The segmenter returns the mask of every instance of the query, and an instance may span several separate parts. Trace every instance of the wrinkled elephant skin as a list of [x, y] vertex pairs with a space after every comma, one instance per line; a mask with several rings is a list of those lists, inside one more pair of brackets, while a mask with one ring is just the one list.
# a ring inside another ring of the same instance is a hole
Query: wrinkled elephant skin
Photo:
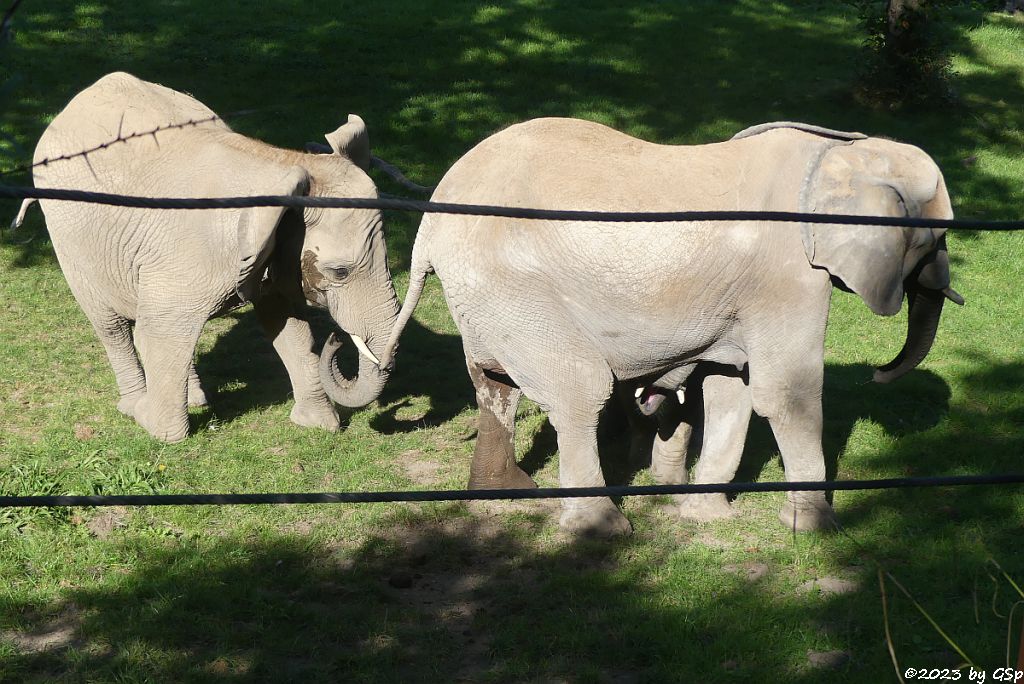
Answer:
[[[158, 439], [173, 442], [187, 437], [187, 406], [205, 404], [206, 398], [193, 365], [196, 344], [206, 320], [249, 301], [290, 375], [295, 402], [290, 418], [298, 424], [336, 430], [340, 419], [328, 395], [347, 405], [364, 405], [378, 396], [388, 373], [361, 356], [359, 378], [325, 387], [310, 328], [305, 319], [306, 302], [327, 307], [337, 324], [371, 355], [379, 357], [399, 310], [385, 255], [380, 213], [367, 210], [295, 211], [272, 207], [235, 210], [150, 210], [45, 200], [40, 202], [57, 257], [73, 293], [105, 348], [121, 394], [118, 407]], [[275, 148], [234, 132], [208, 108], [188, 95], [120, 73], [111, 73], [76, 95], [45, 130], [35, 150], [34, 161], [70, 156], [35, 168], [35, 186], [156, 197], [211, 197], [257, 195], [333, 195], [374, 198], [377, 190], [366, 173], [370, 157], [365, 125], [356, 115], [327, 137], [331, 154], [307, 154]], [[88, 156], [75, 153], [96, 147]]]
[[[670, 393], [679, 389], [699, 361], [746, 369], [749, 379], [735, 419], [713, 450], [743, 445], [750, 409], [770, 420], [790, 481], [822, 481], [825, 476], [821, 403], [825, 330], [833, 280], [857, 294], [876, 314], [895, 315], [906, 292], [925, 286], [948, 289], [949, 277], [942, 230], [749, 222], [654, 223], [547, 222], [428, 214], [423, 220], [413, 249], [409, 292], [382, 362], [386, 363], [420, 295], [426, 274], [436, 272], [461, 335], [468, 364], [540, 404], [557, 432], [562, 487], [602, 486], [596, 436], [598, 416], [617, 381]], [[933, 161], [918, 148], [890, 141], [789, 123], [761, 125], [722, 143], [697, 146], [670, 146], [647, 143], [594, 123], [565, 119], [539, 119], [510, 127], [478, 144], [448, 171], [433, 196], [434, 201], [606, 211], [756, 210], [950, 218], [952, 214], [942, 175]], [[473, 469], [517, 481], [517, 468], [508, 455], [515, 405], [496, 405], [474, 376], [483, 423], [497, 421], [507, 427], [476, 449]], [[561, 524], [572, 531], [612, 536], [629, 531], [629, 524], [609, 500], [566, 499]], [[832, 512], [822, 493], [791, 494], [782, 516], [799, 529], [823, 526]], [[686, 481], [677, 457], [656, 464], [659, 480]], [[923, 358], [922, 349], [912, 349], [897, 364], [901, 373]], [[914, 335], [916, 347], [930, 344], [931, 336]], [[708, 505], [726, 514], [720, 499]]]

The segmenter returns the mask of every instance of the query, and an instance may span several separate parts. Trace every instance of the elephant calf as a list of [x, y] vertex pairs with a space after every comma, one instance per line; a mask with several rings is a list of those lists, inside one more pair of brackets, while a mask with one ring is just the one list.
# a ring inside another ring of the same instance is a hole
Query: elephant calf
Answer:
[[[790, 481], [823, 481], [821, 400], [825, 330], [833, 281], [858, 294], [876, 314], [897, 314], [905, 292], [912, 300], [918, 340], [895, 364], [900, 373], [917, 364], [928, 351], [950, 278], [942, 230], [736, 221], [668, 224], [532, 221], [430, 214], [423, 218], [412, 253], [409, 291], [382, 360], [385, 365], [419, 298], [428, 272], [436, 272], [459, 330], [480, 410], [479, 430], [471, 471], [470, 487], [518, 487], [532, 482], [516, 465], [512, 441], [517, 402], [524, 393], [544, 409], [557, 432], [561, 485], [569, 487], [603, 486], [596, 436], [598, 417], [617, 380], [643, 387], [638, 401], [652, 409], [662, 395], [679, 390], [698, 362], [709, 362], [746, 370], [748, 377], [723, 440], [742, 443], [750, 408], [770, 420]], [[449, 169], [433, 196], [434, 201], [607, 211], [757, 210], [951, 218], [950, 202], [940, 170], [922, 150], [895, 142], [790, 123], [758, 126], [727, 142], [697, 146], [666, 146], [644, 142], [589, 121], [541, 118], [511, 127], [481, 142]], [[570, 530], [605, 535], [627, 533], [631, 526], [610, 499], [566, 499], [561, 524]], [[822, 492], [790, 494], [781, 518], [802, 528], [824, 525], [832, 512]], [[662, 479], [681, 477], [675, 463]]]
[[[345, 406], [362, 406], [377, 398], [389, 374], [376, 365], [399, 308], [387, 264], [380, 212], [373, 210], [287, 210], [280, 208], [168, 211], [43, 200], [41, 205], [59, 262], [73, 293], [105, 347], [120, 393], [119, 410], [133, 418], [156, 438], [173, 442], [187, 437], [187, 406], [207, 402], [192, 363], [196, 344], [206, 320], [249, 301], [289, 373], [296, 401], [290, 419], [301, 425], [337, 430], [340, 421], [330, 398]], [[377, 197], [376, 189], [366, 172], [372, 160], [365, 125], [357, 115], [327, 137], [331, 154], [308, 154], [279, 149], [235, 133], [208, 108], [192, 97], [123, 73], [111, 73], [76, 95], [45, 130], [34, 152], [36, 187], [65, 188], [130, 195], [207, 197], [261, 195]], [[313, 336], [303, 314], [306, 302], [326, 307], [339, 327], [350, 335], [361, 352], [358, 380], [340, 379], [332, 359], [338, 345], [328, 345], [321, 361], [313, 351]]]

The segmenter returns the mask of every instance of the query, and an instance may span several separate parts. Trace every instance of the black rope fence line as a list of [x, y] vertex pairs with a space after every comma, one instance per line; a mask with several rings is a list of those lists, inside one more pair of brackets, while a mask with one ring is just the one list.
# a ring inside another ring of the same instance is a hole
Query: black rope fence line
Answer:
[[0, 186], [0, 198], [57, 200], [83, 202], [135, 208], [180, 210], [233, 209], [258, 207], [369, 209], [406, 211], [557, 221], [637, 222], [759, 221], [925, 228], [938, 228], [989, 231], [1011, 231], [1024, 230], [1024, 221], [989, 221], [900, 217], [887, 217], [771, 211], [684, 211], [616, 212], [544, 209], [453, 203], [443, 203], [401, 198], [358, 198], [287, 196], [262, 196], [211, 198], [162, 198], [131, 196], [67, 189]]
[[816, 491], [840, 491], [1024, 484], [1024, 473], [991, 475], [917, 477], [865, 480], [848, 480], [804, 482], [768, 482], [560, 488], [402, 491], [379, 492], [206, 494], [0, 496], [0, 507], [141, 506], [218, 505], [380, 503], [409, 502], [429, 502], [642, 496], [685, 494]]

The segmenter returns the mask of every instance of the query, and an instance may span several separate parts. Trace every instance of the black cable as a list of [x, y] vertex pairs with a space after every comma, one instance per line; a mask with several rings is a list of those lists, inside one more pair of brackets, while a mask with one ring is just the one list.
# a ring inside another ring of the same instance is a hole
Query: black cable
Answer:
[[205, 494], [22, 496], [0, 496], [0, 507], [115, 506], [232, 505], [280, 504], [370, 503], [578, 498], [724, 493], [801, 491], [843, 491], [877, 489], [898, 489], [932, 487], [1023, 484], [1024, 478], [1022, 474], [954, 476], [803, 482], [770, 482], [564, 488], [456, 490], [396, 491], [388, 492]]
[[985, 221], [897, 217], [883, 217], [767, 211], [689, 211], [625, 212], [575, 211], [432, 202], [412, 199], [352, 198], [289, 196], [263, 196], [216, 198], [160, 198], [129, 196], [64, 189], [0, 186], [0, 198], [63, 200], [150, 209], [229, 209], [259, 207], [377, 209], [559, 221], [628, 222], [756, 221], [795, 222], [826, 224], [895, 226], [917, 228], [937, 228], [1000, 231], [1024, 230], [1024, 221]]

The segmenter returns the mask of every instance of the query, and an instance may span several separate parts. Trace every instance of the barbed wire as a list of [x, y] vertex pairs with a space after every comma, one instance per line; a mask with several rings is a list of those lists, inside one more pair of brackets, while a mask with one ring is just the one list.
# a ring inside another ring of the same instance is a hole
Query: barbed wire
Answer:
[[943, 219], [904, 217], [892, 217], [772, 211], [639, 211], [629, 212], [543, 209], [425, 201], [405, 198], [361, 198], [286, 196], [259, 196], [204, 198], [145, 197], [67, 189], [0, 186], [0, 198], [74, 201], [135, 208], [180, 210], [234, 209], [255, 207], [370, 209], [498, 217], [533, 220], [611, 222], [639, 222], [760, 221], [921, 228], [942, 228], [955, 230], [1008, 231], [1024, 230], [1024, 221], [983, 221], [967, 219]]
[[45, 158], [37, 162], [0, 170], [0, 178], [30, 171], [39, 167], [45, 167], [57, 162], [67, 161], [83, 157], [128, 141], [151, 136], [155, 137], [157, 133], [186, 128], [216, 121], [222, 121], [226, 123], [226, 119], [234, 119], [269, 110], [281, 109], [280, 106], [270, 108], [254, 108], [239, 110], [222, 115], [213, 114], [209, 117], [198, 119], [192, 119], [182, 122], [161, 125], [144, 131], [123, 135], [120, 129], [123, 124], [123, 116], [120, 124], [117, 137], [105, 142], [83, 150], [50, 158]]
[[918, 477], [860, 480], [694, 484], [560, 488], [401, 491], [382, 492], [197, 494], [0, 496], [0, 507], [126, 506], [230, 505], [431, 502], [644, 496], [684, 494], [821, 491], [840, 491], [1024, 484], [1024, 473], [987, 475]]

